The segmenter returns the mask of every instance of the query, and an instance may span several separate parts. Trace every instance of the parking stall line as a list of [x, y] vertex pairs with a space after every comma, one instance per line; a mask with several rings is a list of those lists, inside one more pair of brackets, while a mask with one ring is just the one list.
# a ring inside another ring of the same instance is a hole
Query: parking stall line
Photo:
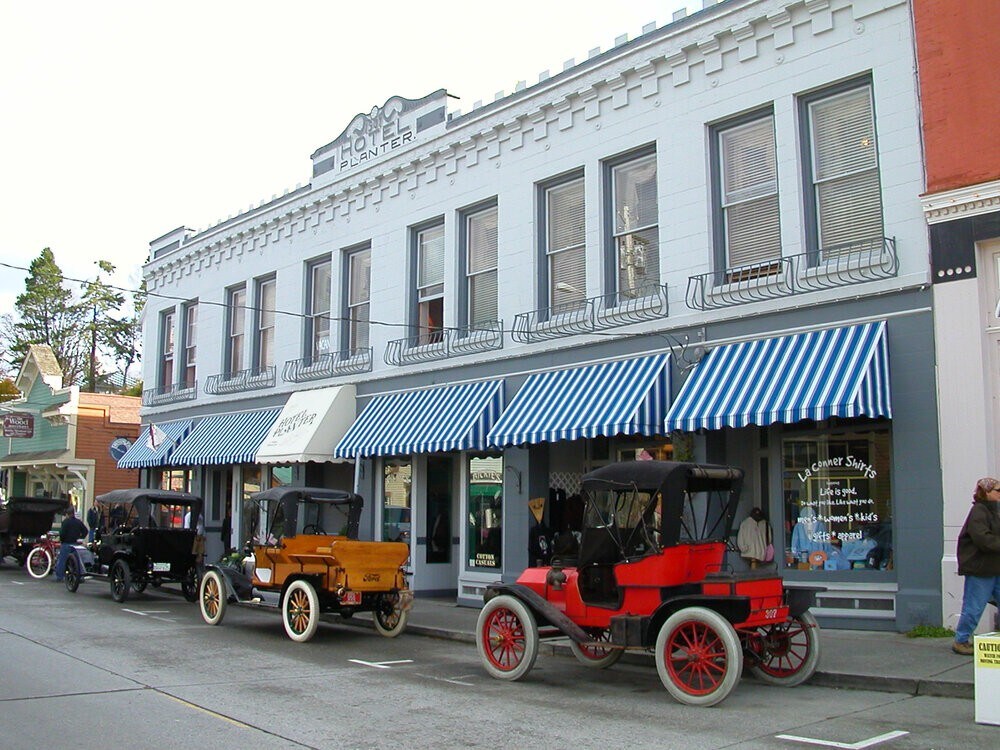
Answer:
[[908, 732], [900, 730], [896, 730], [878, 736], [852, 743], [849, 743], [782, 734], [776, 735], [776, 738], [788, 740], [803, 743], [843, 749], [846, 750], [862, 750], [887, 741], [909, 734]]
[[404, 660], [400, 660], [380, 662], [371, 662], [358, 659], [350, 659], [347, 661], [354, 663], [374, 668], [383, 669], [391, 669], [392, 665], [411, 663], [414, 661], [409, 659]]
[[462, 678], [468, 678], [474, 675], [461, 675], [451, 678], [442, 677], [417, 673], [418, 676], [433, 680], [457, 685], [467, 687], [474, 687], [475, 683], [466, 682], [462, 681]]

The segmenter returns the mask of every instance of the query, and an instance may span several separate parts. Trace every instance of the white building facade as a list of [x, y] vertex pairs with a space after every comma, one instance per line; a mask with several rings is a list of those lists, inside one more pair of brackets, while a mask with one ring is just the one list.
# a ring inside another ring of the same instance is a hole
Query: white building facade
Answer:
[[579, 480], [583, 472], [612, 460], [671, 457], [740, 465], [748, 472], [740, 518], [756, 505], [771, 519], [777, 566], [790, 585], [824, 586], [817, 612], [827, 625], [901, 630], [941, 621], [942, 508], [927, 229], [919, 198], [923, 180], [910, 8], [904, 0], [728, 0], [644, 33], [465, 113], [451, 111], [444, 89], [414, 101], [393, 96], [314, 153], [311, 183], [203, 231], [176, 230], [151, 242], [144, 347], [144, 419], [152, 438], [123, 461], [146, 471], [146, 482], [187, 486], [207, 497], [210, 544], [232, 510], [231, 547], [248, 533], [240, 502], [246, 493], [280, 482], [354, 488], [366, 498], [363, 537], [409, 539], [415, 590], [476, 604], [485, 584], [547, 559], [580, 523]]

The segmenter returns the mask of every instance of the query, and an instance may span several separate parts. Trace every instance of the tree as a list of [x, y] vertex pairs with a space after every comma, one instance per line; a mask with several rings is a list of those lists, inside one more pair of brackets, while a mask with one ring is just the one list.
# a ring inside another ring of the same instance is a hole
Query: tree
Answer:
[[122, 377], [122, 388], [129, 389], [129, 368], [141, 358], [142, 315], [146, 300], [146, 283], [143, 279], [139, 289], [132, 294], [132, 314], [128, 315], [117, 321], [111, 332], [108, 342], [109, 354], [119, 366]]
[[13, 381], [10, 377], [5, 377], [0, 382], [0, 403], [18, 398], [20, 394]]
[[99, 364], [102, 349], [113, 350], [112, 342], [121, 322], [111, 314], [120, 310], [125, 301], [124, 296], [105, 282], [102, 278], [102, 273], [110, 277], [115, 272], [115, 266], [107, 261], [99, 260], [94, 262], [98, 267], [98, 273], [94, 280], [86, 282], [83, 286], [82, 308], [87, 310], [89, 319], [83, 326], [88, 347], [86, 378], [86, 391], [97, 392], [100, 371]]
[[13, 340], [9, 347], [11, 365], [19, 368], [31, 344], [44, 343], [51, 347], [62, 369], [64, 385], [71, 385], [78, 382], [83, 372], [85, 363], [85, 350], [81, 335], [84, 310], [74, 299], [72, 292], [65, 287], [63, 275], [50, 248], [45, 248], [30, 264], [28, 277], [25, 282], [25, 291], [16, 298], [15, 305], [18, 319], [13, 324]]

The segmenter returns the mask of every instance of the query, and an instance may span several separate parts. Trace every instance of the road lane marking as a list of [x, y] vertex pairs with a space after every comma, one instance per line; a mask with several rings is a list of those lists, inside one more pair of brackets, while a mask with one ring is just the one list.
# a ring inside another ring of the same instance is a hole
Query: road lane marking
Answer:
[[391, 665], [413, 663], [413, 660], [408, 659], [391, 661], [377, 662], [372, 662], [356, 659], [348, 659], [351, 662], [370, 667], [382, 669], [390, 669]]
[[126, 608], [122, 608], [122, 611], [145, 617], [150, 617], [150, 619], [171, 623], [175, 623], [175, 620], [171, 618], [167, 618], [156, 616], [164, 613], [169, 614], [171, 610], [160, 610], [142, 611]]
[[853, 743], [848, 743], [810, 738], [798, 736], [780, 734], [775, 737], [787, 740], [848, 750], [862, 750], [873, 746], [909, 734], [905, 731], [898, 730], [881, 735]]
[[431, 675], [422, 674], [418, 673], [418, 676], [431, 679], [437, 681], [463, 686], [474, 687], [475, 683], [465, 682], [461, 679], [471, 677], [474, 675], [460, 675], [453, 678], [448, 678]]

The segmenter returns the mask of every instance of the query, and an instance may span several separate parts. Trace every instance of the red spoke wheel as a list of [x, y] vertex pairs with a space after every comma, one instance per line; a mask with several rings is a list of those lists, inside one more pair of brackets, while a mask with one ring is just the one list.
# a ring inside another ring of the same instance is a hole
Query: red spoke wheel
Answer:
[[751, 668], [751, 672], [760, 680], [769, 684], [788, 687], [795, 686], [809, 679], [816, 671], [820, 655], [820, 629], [813, 615], [809, 611], [785, 622], [758, 629], [749, 639], [750, 649], [758, 660]]
[[477, 649], [484, 667], [491, 676], [505, 680], [520, 680], [531, 669], [537, 656], [539, 637], [535, 618], [529, 609], [517, 598], [507, 595], [501, 595], [490, 599], [483, 608], [479, 616], [477, 626]]
[[713, 706], [726, 698], [738, 682], [743, 667], [743, 654], [739, 639], [732, 625], [718, 613], [702, 607], [687, 607], [673, 614], [662, 627], [656, 641], [655, 659], [659, 676], [666, 689], [679, 702], [690, 705]]
[[318, 597], [315, 589], [309, 581], [298, 579], [289, 585], [282, 602], [282, 612], [284, 625], [286, 633], [294, 642], [305, 642], [311, 639], [317, 629], [320, 615]]
[[580, 663], [592, 668], [601, 669], [610, 667], [620, 659], [624, 652], [623, 648], [612, 648], [599, 645], [601, 643], [610, 643], [611, 639], [610, 630], [593, 628], [587, 631], [598, 644], [579, 644], [574, 641], [570, 640], [570, 649]]

